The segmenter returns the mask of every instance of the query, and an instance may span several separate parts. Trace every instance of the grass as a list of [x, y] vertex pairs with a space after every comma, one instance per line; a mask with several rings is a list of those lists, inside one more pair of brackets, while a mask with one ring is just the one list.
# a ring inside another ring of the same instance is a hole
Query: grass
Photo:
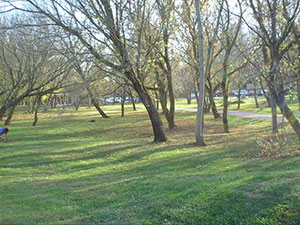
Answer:
[[[144, 109], [140, 108], [134, 113], [127, 104], [126, 118], [120, 118], [119, 113], [111, 113], [112, 119], [103, 119], [90, 109], [82, 108], [79, 112], [67, 111], [53, 111], [41, 114], [38, 127], [31, 127], [32, 115], [18, 113], [10, 127], [9, 142], [0, 144], [0, 224], [296, 224], [300, 224], [300, 161], [299, 146], [289, 128], [284, 129], [291, 138], [290, 148], [291, 153], [281, 157], [265, 158], [258, 157], [259, 150], [255, 143], [256, 136], [270, 136], [270, 122], [236, 117], [230, 117], [231, 134], [223, 134], [221, 120], [214, 120], [211, 115], [206, 115], [206, 147], [200, 148], [194, 145], [195, 112], [178, 112], [176, 119], [177, 128], [173, 131], [166, 130], [169, 139], [167, 143], [153, 144], [152, 130]], [[117, 106], [108, 106], [106, 110], [115, 110]], [[89, 122], [94, 118], [96, 122]]]
[[[253, 97], [249, 98], [241, 99], [242, 102], [240, 106], [240, 111], [244, 111], [271, 115], [271, 108], [266, 106], [267, 105], [266, 101], [264, 97], [258, 97], [259, 108], [256, 108], [255, 101]], [[183, 108], [197, 108], [196, 100], [194, 99], [192, 100], [192, 104], [187, 104], [185, 99], [178, 99], [176, 102], [176, 107]], [[287, 100], [286, 103], [298, 118], [300, 114], [298, 110], [298, 104], [294, 102], [292, 103]], [[237, 98], [231, 98], [230, 96], [229, 101], [229, 110], [237, 110]], [[216, 99], [216, 103], [217, 107], [218, 110], [222, 110], [223, 104], [223, 100], [221, 99]], [[281, 115], [280, 109], [277, 106], [277, 111], [278, 115]]]

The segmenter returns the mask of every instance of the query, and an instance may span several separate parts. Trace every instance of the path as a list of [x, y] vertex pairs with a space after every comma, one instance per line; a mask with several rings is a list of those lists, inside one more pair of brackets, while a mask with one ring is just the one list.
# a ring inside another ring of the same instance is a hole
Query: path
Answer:
[[[242, 111], [238, 111], [230, 110], [228, 111], [228, 115], [230, 115], [244, 117], [254, 119], [261, 119], [268, 120], [272, 120], [272, 116], [270, 115], [258, 113]], [[197, 112], [197, 109], [195, 108], [176, 108], [176, 110], [180, 111], [184, 111]], [[116, 113], [121, 111], [108, 111], [104, 110], [106, 114], [107, 113]], [[277, 116], [277, 118], [278, 122], [282, 121], [283, 117], [281, 116]], [[143, 108], [145, 107], [141, 105], [140, 105], [136, 107]], [[221, 113], [223, 112], [219, 110], [218, 112]], [[287, 122], [287, 121], [284, 117], [284, 121]], [[94, 111], [95, 113], [98, 111]], [[299, 121], [300, 123], [300, 119], [298, 119]]]
[[[231, 115], [243, 117], [255, 119], [259, 119], [272, 120], [272, 116], [270, 115], [265, 114], [257, 113], [242, 111], [235, 111], [229, 110], [228, 113], [228, 115]], [[186, 111], [190, 111], [197, 112], [197, 109], [193, 108], [194, 109], [188, 108], [176, 108], [176, 110]], [[277, 116], [277, 118], [278, 122], [282, 121], [283, 117], [284, 116]], [[221, 113], [223, 112], [219, 110], [218, 112]], [[284, 117], [284, 121], [287, 122], [287, 121]], [[299, 118], [298, 120], [300, 121]]]

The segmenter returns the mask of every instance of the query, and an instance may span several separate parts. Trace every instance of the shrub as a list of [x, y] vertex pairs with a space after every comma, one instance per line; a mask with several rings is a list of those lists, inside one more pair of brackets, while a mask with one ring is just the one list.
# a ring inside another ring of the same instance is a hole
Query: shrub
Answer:
[[288, 153], [290, 141], [287, 135], [278, 134], [274, 134], [270, 137], [264, 138], [257, 138], [256, 141], [257, 145], [259, 146], [260, 150], [259, 156], [262, 157], [268, 157], [281, 156], [287, 153]]

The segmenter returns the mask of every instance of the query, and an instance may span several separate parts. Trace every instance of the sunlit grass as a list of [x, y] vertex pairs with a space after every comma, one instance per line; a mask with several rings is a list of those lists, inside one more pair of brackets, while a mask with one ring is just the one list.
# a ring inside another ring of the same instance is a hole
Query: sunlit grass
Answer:
[[[271, 108], [267, 106], [267, 103], [264, 97], [258, 97], [258, 105], [259, 107], [257, 109], [255, 102], [254, 97], [248, 97], [250, 98], [245, 98], [241, 99], [240, 111], [244, 111], [258, 113], [267, 114], [271, 115]], [[179, 99], [177, 100], [176, 101], [176, 107], [181, 108], [192, 108], [196, 109], [197, 108], [196, 99], [192, 99], [192, 104], [187, 104], [187, 101], [184, 99]], [[293, 102], [293, 103], [289, 102], [287, 98], [286, 103], [296, 116], [300, 117], [299, 107], [297, 103]], [[237, 110], [237, 101], [238, 101], [236, 97], [230, 97], [229, 100], [229, 110]], [[217, 107], [218, 111], [223, 109], [223, 100], [221, 99], [217, 99], [215, 100]], [[277, 106], [277, 111], [278, 115], [281, 115], [280, 109]]]
[[[111, 119], [101, 119], [93, 108], [82, 108], [77, 112], [70, 110], [55, 110], [40, 114], [39, 126], [31, 127], [32, 115], [19, 112], [10, 127], [8, 143], [0, 143], [0, 224], [280, 224], [300, 224], [300, 162], [299, 147], [295, 137], [287, 126], [283, 132], [291, 136], [291, 153], [281, 157], [261, 158], [254, 140], [259, 136], [270, 136], [271, 122], [235, 117], [230, 117], [230, 134], [223, 133], [221, 120], [214, 120], [210, 114], [206, 116], [205, 139], [207, 146], [200, 149], [194, 145], [195, 112], [178, 112], [176, 116], [177, 127], [173, 132], [167, 129], [168, 143], [153, 144], [152, 128], [144, 109], [139, 107], [134, 113], [129, 103], [126, 107], [126, 118], [121, 118], [118, 112], [110, 113]], [[105, 107], [113, 112], [119, 105]]]

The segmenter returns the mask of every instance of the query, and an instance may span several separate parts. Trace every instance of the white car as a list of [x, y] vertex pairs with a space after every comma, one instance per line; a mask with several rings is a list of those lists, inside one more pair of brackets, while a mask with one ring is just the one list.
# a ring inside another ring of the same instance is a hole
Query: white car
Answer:
[[108, 98], [107, 100], [106, 98], [106, 103], [113, 103], [114, 102], [114, 98]]

